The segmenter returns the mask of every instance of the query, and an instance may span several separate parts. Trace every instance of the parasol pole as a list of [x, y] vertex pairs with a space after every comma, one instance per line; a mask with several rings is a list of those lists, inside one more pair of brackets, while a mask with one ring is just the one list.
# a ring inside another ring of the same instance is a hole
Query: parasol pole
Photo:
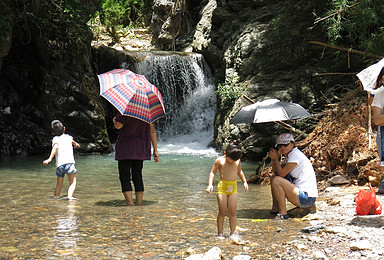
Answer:
[[368, 125], [368, 131], [369, 145], [368, 149], [371, 150], [372, 146], [372, 136], [373, 132], [372, 132], [371, 115], [371, 105], [369, 101], [370, 97], [370, 92], [366, 92], [368, 93], [368, 118], [369, 116]]
[[300, 135], [297, 138], [301, 136], [304, 136], [304, 138], [308, 136], [306, 133], [284, 122], [280, 121], [273, 121], [277, 124], [281, 126], [286, 129], [296, 133]]

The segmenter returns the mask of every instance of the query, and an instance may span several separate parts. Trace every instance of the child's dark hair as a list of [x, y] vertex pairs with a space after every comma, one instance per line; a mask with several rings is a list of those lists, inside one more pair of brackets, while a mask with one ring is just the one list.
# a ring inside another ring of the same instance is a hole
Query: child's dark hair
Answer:
[[233, 160], [236, 161], [240, 159], [241, 159], [242, 155], [242, 150], [241, 145], [240, 145], [238, 140], [235, 140], [234, 142], [227, 145], [225, 152], [226, 156], [227, 156]]
[[64, 127], [62, 123], [58, 120], [53, 120], [55, 121], [52, 121], [51, 125], [53, 132], [53, 133], [55, 136], [59, 136], [63, 134], [64, 132]]

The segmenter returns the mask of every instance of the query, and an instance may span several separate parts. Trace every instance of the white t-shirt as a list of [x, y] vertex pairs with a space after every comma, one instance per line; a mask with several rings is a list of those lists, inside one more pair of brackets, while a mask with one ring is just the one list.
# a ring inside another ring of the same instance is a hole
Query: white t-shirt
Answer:
[[374, 93], [374, 100], [373, 98], [372, 106], [379, 107], [377, 108], [383, 109], [384, 107], [384, 90], [381, 90]]
[[296, 165], [290, 173], [293, 178], [295, 179], [293, 183], [296, 186], [301, 190], [308, 193], [308, 197], [318, 197], [318, 193], [316, 177], [313, 167], [310, 161], [303, 152], [301, 152], [297, 147], [293, 147], [295, 148], [288, 154], [287, 163], [296, 163]]
[[72, 144], [73, 138], [72, 136], [65, 134], [63, 134], [59, 136], [55, 136], [52, 141], [52, 147], [57, 144], [58, 146], [58, 150], [55, 156], [56, 163], [56, 167], [69, 163], [75, 163], [73, 152], [73, 148]]

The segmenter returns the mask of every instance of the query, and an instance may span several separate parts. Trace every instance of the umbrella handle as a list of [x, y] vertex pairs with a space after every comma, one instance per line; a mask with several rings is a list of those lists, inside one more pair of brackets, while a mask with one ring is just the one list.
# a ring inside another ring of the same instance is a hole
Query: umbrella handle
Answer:
[[286, 129], [299, 134], [299, 135], [296, 139], [301, 136], [307, 137], [308, 135], [304, 132], [298, 129], [297, 129], [290, 125], [284, 122], [280, 121], [273, 121], [277, 124], [285, 128], [286, 128]]

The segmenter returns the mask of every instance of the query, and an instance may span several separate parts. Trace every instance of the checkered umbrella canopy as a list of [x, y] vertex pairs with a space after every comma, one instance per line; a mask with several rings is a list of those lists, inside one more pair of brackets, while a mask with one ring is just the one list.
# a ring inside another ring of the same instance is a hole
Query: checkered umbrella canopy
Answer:
[[100, 95], [109, 101], [121, 114], [142, 120], [148, 123], [152, 123], [158, 119], [166, 116], [163, 100], [160, 91], [143, 76], [126, 69], [117, 69], [98, 75], [100, 84]]

